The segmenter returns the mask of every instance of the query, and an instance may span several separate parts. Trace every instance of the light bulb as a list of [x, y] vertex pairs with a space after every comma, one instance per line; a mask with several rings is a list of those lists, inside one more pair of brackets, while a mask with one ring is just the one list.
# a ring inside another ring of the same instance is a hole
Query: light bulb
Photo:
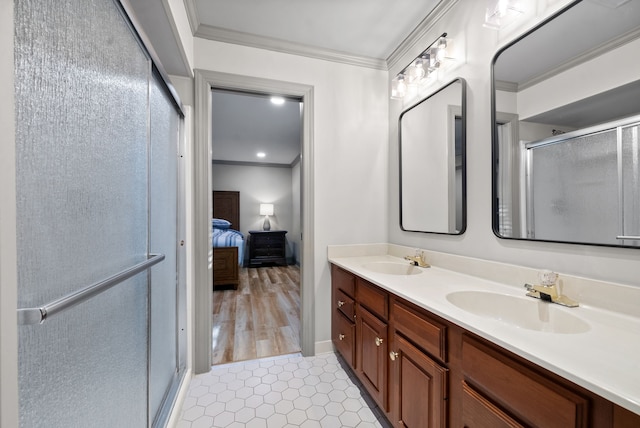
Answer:
[[404, 95], [406, 91], [407, 88], [405, 82], [404, 83], [404, 78], [405, 77], [401, 76], [398, 78], [397, 89], [398, 93]]
[[422, 79], [425, 75], [425, 70], [423, 66], [423, 62], [422, 58], [417, 58], [412, 66], [411, 73], [411, 80], [418, 80]]
[[498, 17], [501, 18], [505, 16], [506, 16], [509, 4], [509, 0], [499, 0], [496, 8], [498, 13]]
[[402, 99], [406, 94], [407, 86], [404, 80], [404, 75], [399, 75], [392, 80], [391, 97], [397, 99]]

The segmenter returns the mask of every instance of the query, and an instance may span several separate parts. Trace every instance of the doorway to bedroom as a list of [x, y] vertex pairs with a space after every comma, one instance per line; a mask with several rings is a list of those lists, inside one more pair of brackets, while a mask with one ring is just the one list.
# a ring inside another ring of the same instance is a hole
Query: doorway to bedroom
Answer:
[[212, 235], [213, 244], [212, 329], [211, 365], [300, 352], [301, 308], [301, 194], [302, 170], [301, 166], [303, 101], [302, 97], [211, 87], [211, 136], [213, 208]]

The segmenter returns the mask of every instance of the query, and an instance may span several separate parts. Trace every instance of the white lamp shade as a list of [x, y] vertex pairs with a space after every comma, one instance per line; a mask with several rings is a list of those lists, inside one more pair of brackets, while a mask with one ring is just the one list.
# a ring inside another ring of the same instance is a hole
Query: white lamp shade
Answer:
[[260, 215], [268, 215], [270, 216], [274, 214], [274, 205], [272, 204], [260, 204]]

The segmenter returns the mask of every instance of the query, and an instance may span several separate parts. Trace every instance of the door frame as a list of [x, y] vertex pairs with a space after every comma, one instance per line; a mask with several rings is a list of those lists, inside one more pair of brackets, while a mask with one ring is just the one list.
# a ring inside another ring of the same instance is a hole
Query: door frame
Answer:
[[0, 65], [0, 93], [3, 101], [0, 105], [0, 127], [3, 131], [3, 140], [0, 146], [0, 198], [3, 202], [0, 206], [0, 349], [0, 420], [0, 427], [18, 427], [18, 342], [16, 317], [17, 303], [17, 255], [16, 220], [16, 183], [15, 148], [14, 57], [14, 1], [0, 2], [0, 55], [5, 59]]
[[301, 98], [303, 103], [302, 116], [303, 126], [301, 161], [302, 172], [301, 195], [302, 227], [301, 276], [301, 318], [300, 343], [303, 355], [308, 356], [315, 354], [314, 297], [313, 220], [313, 175], [313, 86], [289, 82], [197, 69], [195, 69], [195, 125], [193, 159], [194, 195], [193, 204], [193, 222], [194, 280], [193, 319], [193, 357], [192, 366], [195, 374], [209, 372], [211, 367], [212, 327], [211, 317], [212, 307], [212, 253], [210, 230], [210, 220], [212, 215], [211, 186], [211, 116], [212, 112], [211, 93], [213, 88], [277, 94]]

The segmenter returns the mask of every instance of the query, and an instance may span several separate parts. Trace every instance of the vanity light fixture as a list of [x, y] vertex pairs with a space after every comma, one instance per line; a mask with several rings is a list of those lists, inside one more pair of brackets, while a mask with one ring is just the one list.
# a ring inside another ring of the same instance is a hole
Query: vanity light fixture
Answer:
[[496, 30], [499, 30], [509, 25], [524, 12], [523, 0], [491, 0], [486, 10], [485, 17], [484, 27]]
[[259, 158], [263, 158], [266, 157], [266, 153], [262, 152], [258, 152], [257, 154], [256, 152], [256, 156]]
[[391, 98], [396, 99], [402, 99], [407, 95], [417, 93], [419, 88], [429, 82], [437, 70], [443, 68], [451, 58], [448, 56], [447, 51], [451, 46], [451, 40], [447, 38], [447, 33], [443, 33], [439, 38], [426, 49], [408, 65], [402, 71], [398, 73], [391, 83]]
[[268, 231], [269, 231], [271, 227], [270, 225], [269, 216], [274, 214], [274, 205], [272, 204], [260, 204], [259, 209], [260, 215], [264, 215], [265, 216], [263, 224], [263, 230]]

